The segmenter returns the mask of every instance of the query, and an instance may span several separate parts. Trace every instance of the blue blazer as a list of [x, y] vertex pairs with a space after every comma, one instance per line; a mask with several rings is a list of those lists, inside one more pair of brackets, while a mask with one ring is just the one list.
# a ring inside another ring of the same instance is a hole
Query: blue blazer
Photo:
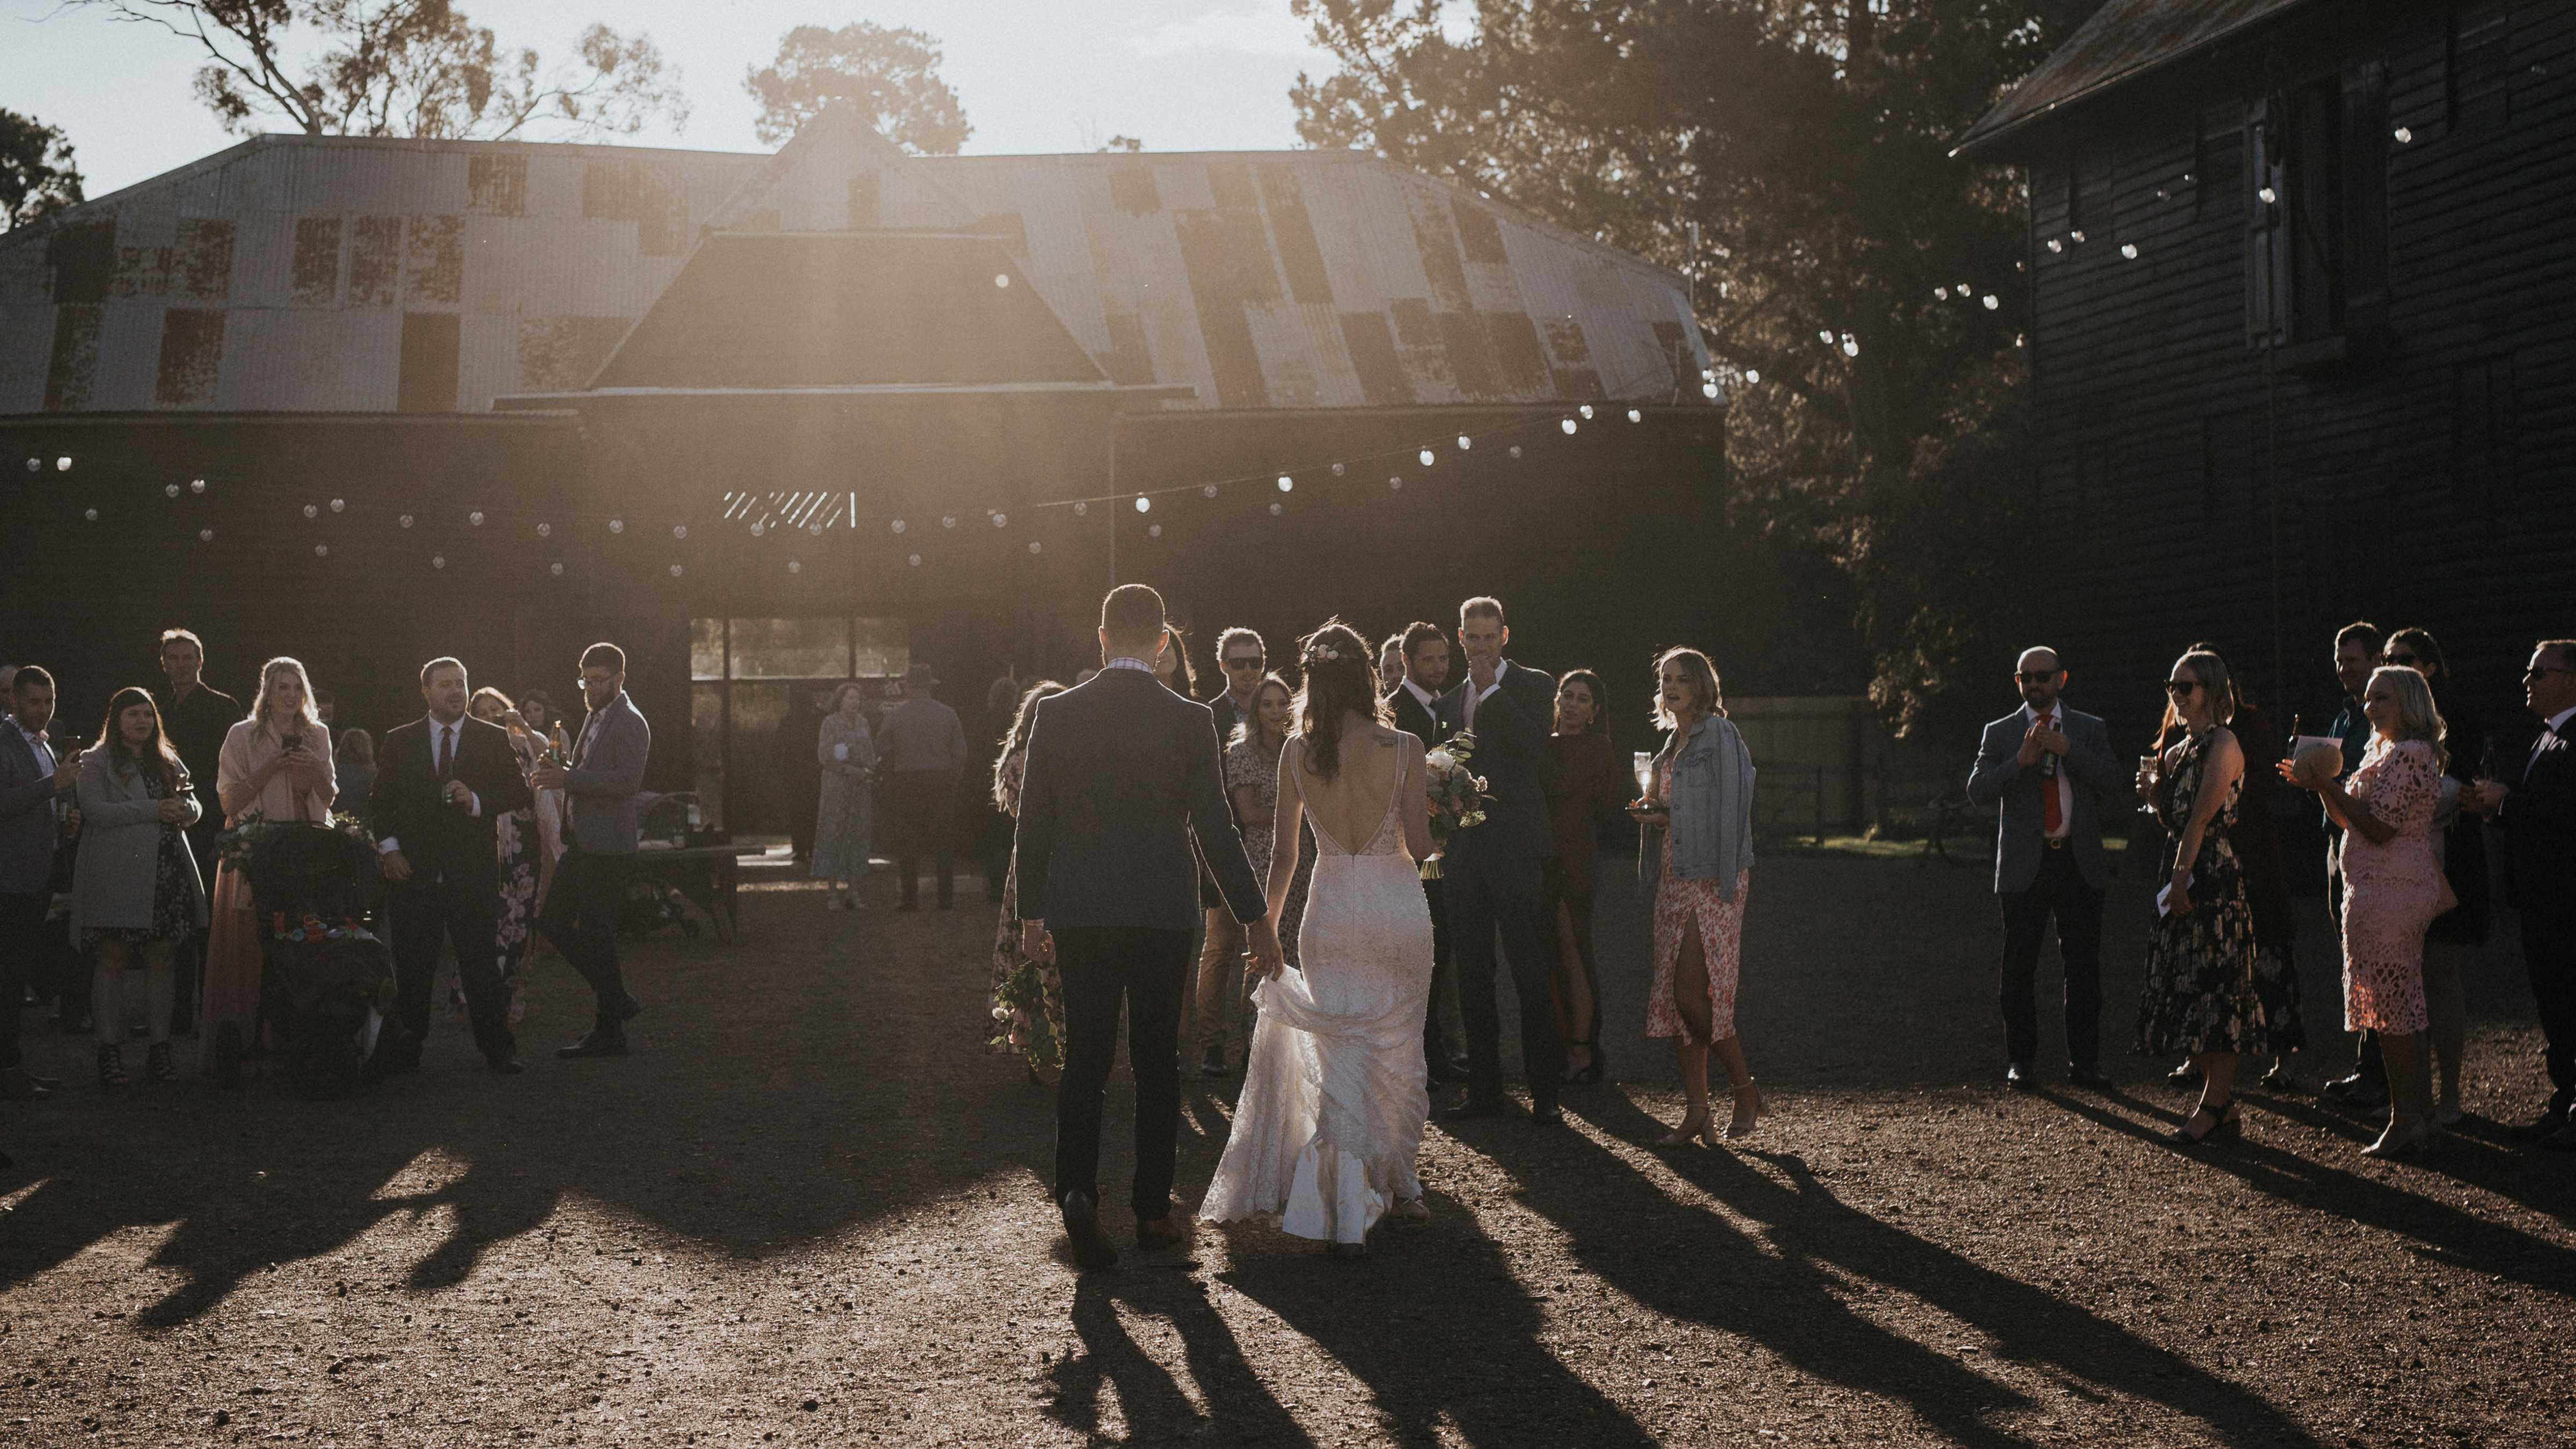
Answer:
[[48, 890], [58, 843], [55, 778], [13, 723], [0, 722], [0, 894], [34, 894]]
[[[1997, 807], [1998, 825], [1994, 889], [1997, 894], [2025, 892], [2033, 886], [2045, 850], [2043, 786], [2050, 784], [2036, 769], [2022, 770], [2016, 757], [2028, 728], [2023, 710], [1987, 724], [1967, 789], [1968, 798], [1977, 805]], [[2070, 742], [2070, 752], [2059, 762], [2073, 780], [2070, 845], [2083, 880], [2098, 891], [2107, 880], [2100, 797], [2113, 797], [2126, 786], [2102, 719], [2066, 707], [2061, 700], [2055, 711]]]

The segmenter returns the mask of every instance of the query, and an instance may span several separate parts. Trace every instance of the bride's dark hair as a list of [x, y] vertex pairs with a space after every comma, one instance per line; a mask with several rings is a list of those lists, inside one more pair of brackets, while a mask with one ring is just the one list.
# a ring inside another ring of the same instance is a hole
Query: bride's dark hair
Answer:
[[1297, 727], [1306, 739], [1305, 759], [1318, 777], [1329, 780], [1337, 775], [1344, 717], [1352, 713], [1386, 727], [1392, 724], [1391, 711], [1376, 689], [1375, 650], [1359, 633], [1335, 617], [1299, 642], [1299, 661], [1304, 683], [1296, 698]]

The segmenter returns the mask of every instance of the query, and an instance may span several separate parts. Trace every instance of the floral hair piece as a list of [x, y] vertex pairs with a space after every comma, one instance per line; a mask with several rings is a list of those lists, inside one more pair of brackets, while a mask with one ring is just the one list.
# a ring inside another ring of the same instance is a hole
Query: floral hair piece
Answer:
[[1310, 664], [1340, 662], [1343, 657], [1342, 652], [1335, 646], [1327, 642], [1318, 642], [1309, 645], [1304, 654], [1305, 661]]

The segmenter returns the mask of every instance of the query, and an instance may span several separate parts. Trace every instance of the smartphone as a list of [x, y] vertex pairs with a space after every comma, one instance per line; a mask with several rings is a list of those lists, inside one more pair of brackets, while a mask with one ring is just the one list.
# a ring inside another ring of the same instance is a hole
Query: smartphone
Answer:
[[290, 734], [281, 737], [281, 749], [285, 751], [291, 751], [301, 747], [304, 741], [300, 734]]

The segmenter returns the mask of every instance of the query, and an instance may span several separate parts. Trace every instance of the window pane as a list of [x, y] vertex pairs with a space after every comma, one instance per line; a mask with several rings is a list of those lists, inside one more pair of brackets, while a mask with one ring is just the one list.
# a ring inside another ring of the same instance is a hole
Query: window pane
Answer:
[[850, 665], [850, 625], [846, 618], [811, 619], [736, 619], [731, 622], [732, 678], [739, 679], [845, 678]]
[[901, 676], [909, 666], [908, 621], [903, 619], [863, 619], [855, 620], [857, 649], [855, 674], [859, 677], [881, 678]]
[[723, 621], [716, 619], [697, 619], [692, 621], [691, 652], [691, 679], [696, 680], [714, 680], [723, 678]]

